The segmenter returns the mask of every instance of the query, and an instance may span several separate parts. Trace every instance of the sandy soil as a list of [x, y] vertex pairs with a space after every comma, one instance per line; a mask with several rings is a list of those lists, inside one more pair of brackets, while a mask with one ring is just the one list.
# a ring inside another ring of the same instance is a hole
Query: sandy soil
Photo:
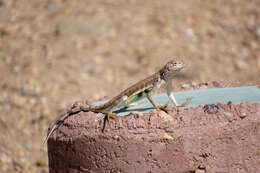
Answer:
[[91, 101], [113, 96], [126, 87], [152, 73], [159, 68], [171, 57], [178, 57], [188, 63], [188, 68], [179, 80], [178, 85], [199, 83], [207, 81], [233, 80], [245, 83], [259, 81], [260, 69], [260, 0], [241, 0], [195, 1], [191, 0], [183, 1], [162, 0], [164, 1], [130, 0], [119, 1], [113, 0], [79, 0], [75, 1], [59, 0], [0, 0], [0, 152], [0, 172], [20, 172], [43, 173], [48, 172], [46, 146], [42, 145], [48, 126], [61, 110], [77, 100], [87, 99]]

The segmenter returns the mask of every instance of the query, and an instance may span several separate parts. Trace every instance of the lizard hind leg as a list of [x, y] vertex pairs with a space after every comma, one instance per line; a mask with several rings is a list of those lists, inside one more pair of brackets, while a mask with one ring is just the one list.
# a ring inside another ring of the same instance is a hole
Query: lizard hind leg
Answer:
[[176, 100], [172, 92], [169, 97], [170, 97], [171, 101], [175, 104], [176, 107], [185, 107], [186, 106], [191, 102], [192, 98], [192, 97], [187, 98], [183, 103], [179, 104]]
[[102, 134], [104, 131], [107, 123], [109, 123], [109, 119], [111, 118], [114, 119], [118, 118], [118, 115], [114, 113], [110, 112], [106, 112], [108, 113], [102, 113], [106, 116], [104, 116], [104, 120], [102, 130]]
[[113, 106], [108, 109], [107, 111], [103, 112], [101, 112], [105, 115], [104, 120], [102, 131], [102, 133], [104, 132], [106, 125], [106, 123], [109, 123], [109, 119], [111, 118], [114, 119], [118, 118], [118, 115], [115, 113], [113, 113], [113, 110], [123, 105], [125, 105], [126, 102], [128, 97], [125, 95], [123, 96], [115, 102]]

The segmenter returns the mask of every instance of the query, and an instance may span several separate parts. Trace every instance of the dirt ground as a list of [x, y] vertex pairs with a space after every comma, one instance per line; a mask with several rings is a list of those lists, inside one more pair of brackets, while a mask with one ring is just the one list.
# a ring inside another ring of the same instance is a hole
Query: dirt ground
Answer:
[[91, 101], [111, 97], [135, 82], [154, 72], [172, 57], [183, 59], [188, 65], [177, 85], [225, 80], [239, 81], [244, 83], [259, 81], [260, 67], [260, 0], [238, 0], [198, 1], [190, 0], [182, 1], [164, 0], [160, 1], [154, 0], [125, 0], [121, 1], [111, 0], [79, 0], [75, 1], [61, 0], [0, 0], [0, 146], [0, 172], [48, 173], [46, 146], [42, 145], [48, 126], [61, 110], [77, 100], [87, 99]]

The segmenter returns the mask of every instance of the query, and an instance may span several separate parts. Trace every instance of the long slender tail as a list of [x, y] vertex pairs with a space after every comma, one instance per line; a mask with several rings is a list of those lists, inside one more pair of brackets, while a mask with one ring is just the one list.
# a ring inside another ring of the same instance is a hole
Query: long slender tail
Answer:
[[66, 112], [63, 116], [56, 121], [55, 122], [51, 127], [51, 129], [48, 133], [46, 138], [45, 139], [43, 143], [44, 145], [48, 140], [49, 138], [52, 134], [61, 124], [61, 122], [62, 122], [71, 115], [67, 113]]
[[[55, 121], [52, 125], [43, 143], [44, 145], [48, 140], [49, 138], [53, 133], [64, 121], [66, 119], [70, 116], [74, 114], [78, 113], [82, 111], [88, 111], [99, 112], [103, 112], [101, 111], [97, 111], [99, 108], [100, 110], [104, 109], [104, 106], [106, 109], [106, 104], [105, 104], [101, 106], [96, 106], [87, 104], [89, 103], [79, 102], [75, 102], [69, 110]], [[103, 129], [104, 131], [105, 126], [105, 124]], [[107, 103], [108, 105], [111, 103]], [[104, 121], [105, 123], [107, 122], [105, 121]]]
[[46, 138], [45, 139], [43, 143], [44, 145], [48, 140], [49, 138], [52, 134], [64, 121], [66, 119], [70, 116], [77, 113], [81, 111], [83, 111], [86, 109], [82, 109], [82, 104], [80, 103], [75, 103], [69, 111], [68, 111], [60, 117], [52, 124], [51, 128], [48, 133]]

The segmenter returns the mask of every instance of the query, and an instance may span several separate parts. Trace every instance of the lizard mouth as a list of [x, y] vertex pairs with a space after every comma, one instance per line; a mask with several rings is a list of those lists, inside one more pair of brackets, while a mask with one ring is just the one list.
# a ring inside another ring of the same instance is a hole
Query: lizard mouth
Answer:
[[185, 64], [180, 64], [176, 67], [176, 71], [179, 71], [183, 69], [184, 67], [185, 69]]

